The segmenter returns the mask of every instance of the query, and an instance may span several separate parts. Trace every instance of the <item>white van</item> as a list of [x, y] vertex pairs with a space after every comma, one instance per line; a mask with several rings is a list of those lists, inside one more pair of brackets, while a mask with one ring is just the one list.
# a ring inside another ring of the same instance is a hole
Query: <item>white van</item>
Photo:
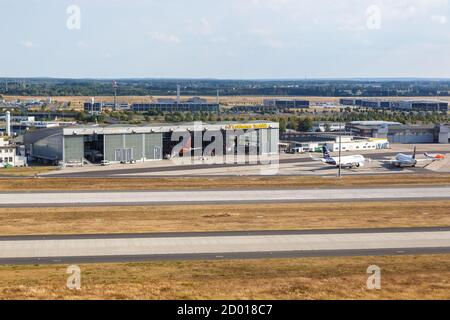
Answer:
[[100, 166], [109, 166], [111, 164], [110, 161], [106, 160], [102, 160], [100, 164], [102, 165]]

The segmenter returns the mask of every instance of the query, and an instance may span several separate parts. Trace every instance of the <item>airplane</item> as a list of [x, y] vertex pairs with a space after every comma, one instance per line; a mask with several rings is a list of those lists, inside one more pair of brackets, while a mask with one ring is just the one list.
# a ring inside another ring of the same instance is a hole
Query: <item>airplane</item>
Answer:
[[339, 167], [341, 162], [341, 168], [348, 168], [350, 169], [355, 168], [359, 168], [364, 166], [366, 161], [365, 157], [361, 155], [343, 156], [342, 155], [341, 160], [339, 164], [339, 158], [337, 157], [331, 157], [329, 149], [325, 145], [322, 149], [323, 153], [323, 158], [311, 158], [316, 161], [322, 161], [323, 163], [338, 167]]
[[395, 160], [392, 160], [389, 162], [392, 166], [400, 168], [410, 167], [415, 168], [419, 162], [431, 161], [435, 161], [445, 159], [445, 156], [440, 154], [431, 154], [425, 153], [426, 158], [428, 159], [417, 159], [416, 155], [417, 153], [417, 146], [416, 148], [415, 146], [413, 155], [406, 155], [401, 153], [396, 156]]
[[425, 156], [430, 159], [435, 160], [442, 160], [446, 159], [446, 156], [443, 154], [435, 154], [425, 153]]
[[402, 168], [407, 167], [411, 167], [415, 168], [418, 163], [417, 158], [416, 160], [417, 146], [416, 148], [415, 146], [413, 155], [406, 155], [402, 153], [401, 153], [396, 156], [394, 160], [389, 161], [390, 165], [395, 167]]

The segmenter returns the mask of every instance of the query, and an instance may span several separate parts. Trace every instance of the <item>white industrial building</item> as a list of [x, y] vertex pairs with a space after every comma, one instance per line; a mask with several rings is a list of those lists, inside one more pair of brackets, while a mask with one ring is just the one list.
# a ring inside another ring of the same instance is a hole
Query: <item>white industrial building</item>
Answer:
[[336, 152], [339, 151], [340, 145], [342, 151], [364, 151], [384, 149], [390, 149], [390, 144], [388, 139], [378, 138], [358, 139], [354, 139], [353, 137], [346, 136], [341, 137], [341, 143], [339, 143], [339, 137], [337, 137], [335, 141], [326, 143], [327, 147], [331, 150]]
[[25, 166], [27, 162], [25, 157], [17, 156], [16, 153], [16, 146], [8, 141], [2, 138], [0, 138], [0, 168], [6, 167], [10, 166], [15, 167]]
[[303, 142], [293, 142], [288, 150], [292, 150], [294, 149], [298, 152], [321, 152], [324, 145], [333, 152], [338, 152], [341, 146], [341, 151], [346, 152], [355, 152], [375, 150], [386, 149], [390, 149], [390, 144], [387, 139], [379, 138], [355, 138], [351, 136], [342, 136], [340, 142], [338, 137], [331, 141]]

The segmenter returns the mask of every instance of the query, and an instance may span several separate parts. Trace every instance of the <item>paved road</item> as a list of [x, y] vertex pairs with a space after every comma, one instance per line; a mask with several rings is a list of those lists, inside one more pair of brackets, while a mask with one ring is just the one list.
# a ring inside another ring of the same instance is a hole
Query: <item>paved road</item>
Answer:
[[204, 191], [200, 190], [178, 191], [142, 191], [68, 192], [7, 192], [0, 193], [0, 207], [28, 207], [43, 206], [47, 207], [58, 206], [86, 206], [93, 205], [97, 206], [124, 205], [183, 204], [236, 203], [304, 202], [349, 201], [372, 201], [395, 200], [429, 200], [450, 199], [450, 186], [441, 186], [437, 187], [398, 187], [368, 188], [310, 189], [268, 190], [212, 190]]
[[239, 259], [260, 258], [326, 256], [389, 255], [410, 254], [450, 253], [450, 228], [434, 229], [369, 230], [325, 231], [291, 231], [252, 233], [235, 233], [138, 235], [72, 236], [44, 239], [21, 237], [0, 238], [0, 264], [24, 264], [122, 262], [162, 260], [221, 259], [235, 258]]

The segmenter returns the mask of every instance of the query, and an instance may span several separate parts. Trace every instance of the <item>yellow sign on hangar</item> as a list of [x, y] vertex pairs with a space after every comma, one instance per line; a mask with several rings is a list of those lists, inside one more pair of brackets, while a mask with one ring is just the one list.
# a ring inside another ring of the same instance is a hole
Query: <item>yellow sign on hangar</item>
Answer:
[[228, 129], [239, 130], [260, 129], [267, 129], [270, 127], [269, 124], [265, 123], [261, 123], [259, 124], [242, 124], [228, 125], [224, 128]]

